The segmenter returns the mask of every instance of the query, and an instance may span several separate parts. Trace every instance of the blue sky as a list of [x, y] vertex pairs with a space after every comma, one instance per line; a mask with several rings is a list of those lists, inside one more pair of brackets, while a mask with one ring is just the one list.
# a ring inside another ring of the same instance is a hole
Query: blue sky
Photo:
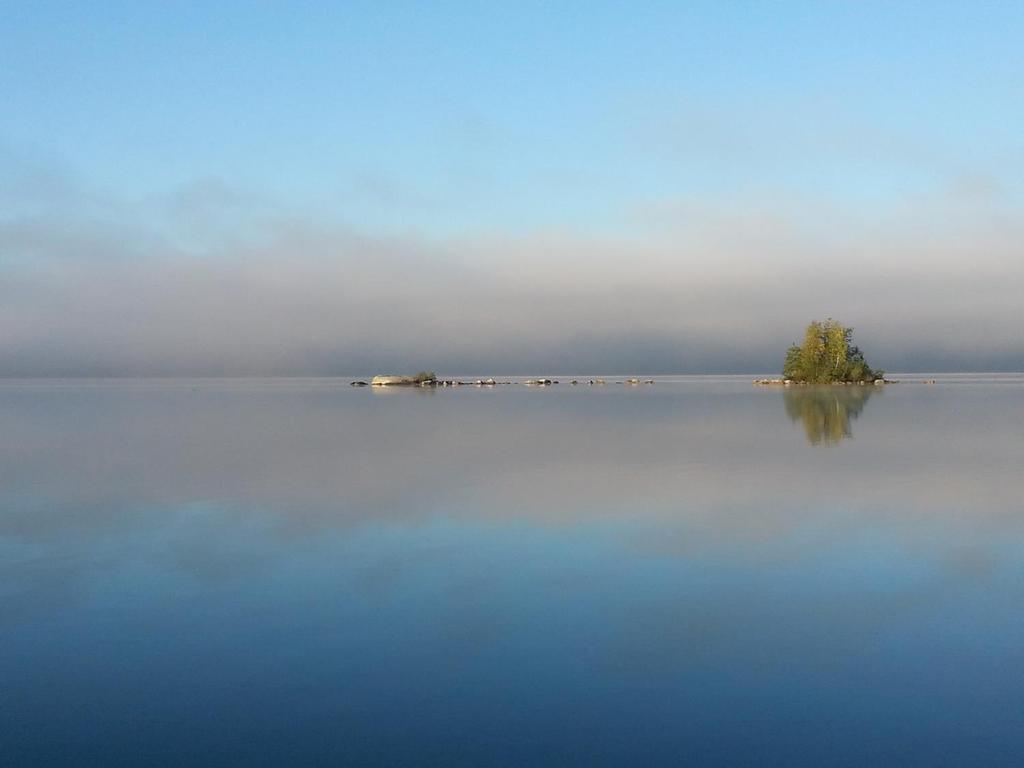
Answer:
[[1022, 168], [1020, 128], [1024, 123], [1024, 7], [1014, 3], [723, 3], [603, 4], [599, 3], [413, 4], [374, 3], [320, 4], [184, 3], [8, 4], [2, 38], [0, 135], [8, 151], [59, 164], [118, 196], [141, 197], [211, 177], [362, 228], [435, 232], [558, 227], [587, 228], [627, 222], [632, 209], [660, 199], [702, 199], [777, 193], [867, 207], [935, 191], [962, 175], [986, 175], [1017, 192]]
[[[669, 250], [679, 227], [689, 227], [685, 237], [736, 221], [779, 222], [806, 235], [825, 228], [841, 250], [884, 232], [899, 242], [957, 209], [962, 231], [944, 233], [950, 241], [1020, 222], [1024, 161], [1024, 6], [1017, 3], [596, 3], [342, 3], [66, 3], [3, 3], [0, 36], [0, 175], [8, 230], [47, 218], [49, 228], [103, 229], [103, 238], [125, 241], [112, 230], [126, 222], [143, 241], [163, 238], [228, 263], [238, 255], [207, 238], [235, 228], [260, 233], [286, 220], [316, 229], [413, 244], [405, 261], [430, 260], [420, 249], [460, 250], [503, 271], [511, 259], [534, 259], [533, 238], [570, 240], [553, 260], [568, 265], [594, 245], [642, 254]], [[0, 259], [21, 264], [54, 256], [19, 236]], [[701, 272], [708, 258], [679, 245], [670, 274]], [[165, 210], [182, 202], [214, 227], [186, 229]], [[920, 243], [881, 260], [913, 268], [926, 246]], [[792, 242], [768, 243], [764, 253], [793, 251]], [[895, 216], [910, 223], [897, 234], [888, 230]], [[1006, 265], [1008, 240], [992, 273]], [[830, 310], [825, 305], [806, 307], [805, 316]]]

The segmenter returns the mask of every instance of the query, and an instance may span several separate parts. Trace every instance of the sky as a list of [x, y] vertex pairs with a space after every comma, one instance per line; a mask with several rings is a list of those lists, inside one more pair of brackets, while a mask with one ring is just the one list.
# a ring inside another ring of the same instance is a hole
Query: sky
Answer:
[[851, 326], [870, 363], [890, 371], [1023, 370], [1024, 355], [1024, 5], [1010, 2], [452, 3], [17, 3], [0, 0], [0, 376], [183, 375], [349, 375], [420, 370], [481, 374], [773, 372], [808, 320], [832, 316]]

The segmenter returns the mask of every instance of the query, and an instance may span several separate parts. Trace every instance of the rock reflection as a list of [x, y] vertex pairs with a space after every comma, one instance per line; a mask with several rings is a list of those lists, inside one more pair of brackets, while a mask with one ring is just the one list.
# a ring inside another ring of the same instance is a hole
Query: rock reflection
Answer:
[[851, 421], [858, 417], [869, 399], [876, 391], [874, 387], [862, 386], [823, 386], [813, 387], [787, 388], [784, 393], [786, 411], [792, 421], [802, 421], [808, 442], [814, 445], [837, 443], [846, 438], [852, 437]]

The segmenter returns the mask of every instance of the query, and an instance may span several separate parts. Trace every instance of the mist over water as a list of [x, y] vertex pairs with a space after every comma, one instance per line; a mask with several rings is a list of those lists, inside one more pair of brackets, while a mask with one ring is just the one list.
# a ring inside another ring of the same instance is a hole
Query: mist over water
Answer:
[[635, 374], [779, 372], [785, 351], [811, 319], [831, 316], [857, 329], [854, 336], [875, 368], [909, 371], [1012, 371], [1024, 368], [1019, 299], [1024, 286], [1024, 225], [1012, 198], [967, 199], [947, 191], [867, 214], [804, 200], [742, 200], [733, 205], [664, 201], [608, 232], [581, 227], [474, 230], [460, 236], [380, 231], [293, 212], [286, 204], [256, 205], [241, 190], [190, 188], [155, 195], [146, 202], [113, 200], [53, 173], [12, 169], [0, 153], [0, 205], [0, 377], [65, 376], [289, 376], [427, 370], [505, 375], [542, 369]]
[[0, 741], [13, 764], [137, 764], [424, 763], [473, 765], [594, 763], [863, 764], [881, 761], [939, 765], [1013, 764], [1021, 731], [1022, 591], [1024, 377], [938, 377], [938, 383], [794, 390], [754, 387], [746, 377], [683, 377], [651, 385], [370, 392], [330, 379], [4, 382], [0, 387]]

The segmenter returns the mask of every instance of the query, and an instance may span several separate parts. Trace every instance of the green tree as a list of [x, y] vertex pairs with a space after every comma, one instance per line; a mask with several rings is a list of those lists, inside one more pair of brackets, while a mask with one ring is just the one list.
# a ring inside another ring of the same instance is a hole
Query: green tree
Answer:
[[790, 379], [796, 380], [800, 377], [802, 368], [802, 351], [800, 346], [793, 344], [788, 349], [783, 369], [783, 378]]
[[803, 383], [821, 384], [872, 381], [883, 376], [883, 372], [871, 370], [859, 348], [851, 342], [853, 330], [830, 318], [824, 322], [814, 321], [808, 324], [802, 345], [793, 345], [788, 349], [783, 367], [783, 376], [787, 379]]
[[828, 374], [828, 356], [826, 346], [826, 336], [822, 323], [813, 320], [806, 328], [804, 341], [801, 350], [801, 363], [797, 380], [815, 383], [826, 383]]
[[825, 338], [825, 347], [830, 367], [829, 376], [833, 381], [844, 371], [847, 364], [850, 339], [852, 335], [852, 330], [844, 327], [830, 318], [822, 327]]

